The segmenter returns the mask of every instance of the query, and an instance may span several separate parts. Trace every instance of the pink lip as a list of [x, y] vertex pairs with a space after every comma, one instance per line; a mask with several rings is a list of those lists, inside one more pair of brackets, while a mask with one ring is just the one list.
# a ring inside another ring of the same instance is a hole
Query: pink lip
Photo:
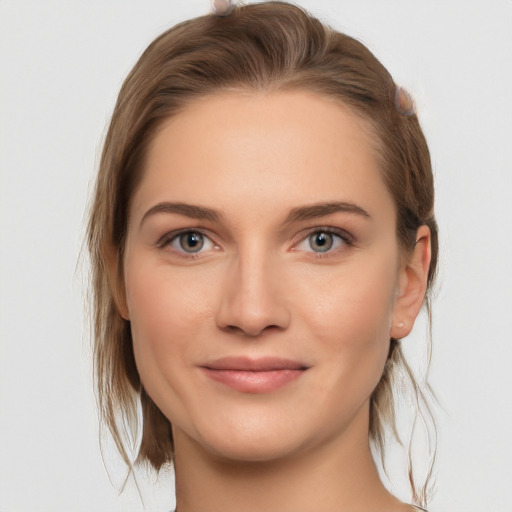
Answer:
[[297, 379], [307, 370], [308, 366], [293, 360], [271, 357], [255, 359], [244, 357], [225, 357], [200, 366], [205, 375], [211, 379], [238, 391], [248, 393], [263, 393], [276, 390]]

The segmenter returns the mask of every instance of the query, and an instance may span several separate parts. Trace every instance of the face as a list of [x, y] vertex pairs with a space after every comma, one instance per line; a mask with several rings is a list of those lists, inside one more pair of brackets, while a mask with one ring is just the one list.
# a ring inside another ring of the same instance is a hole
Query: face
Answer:
[[125, 315], [131, 323], [137, 367], [146, 390], [172, 424], [176, 444], [186, 439], [210, 454], [237, 460], [268, 460], [293, 455], [342, 437], [357, 424], [367, 437], [369, 397], [380, 378], [385, 364], [403, 271], [396, 235], [396, 216], [393, 201], [378, 171], [371, 130], [360, 117], [328, 99], [306, 92], [278, 92], [266, 94], [235, 94], [211, 96], [195, 103], [165, 123], [150, 146], [143, 178], [132, 199], [124, 261]]

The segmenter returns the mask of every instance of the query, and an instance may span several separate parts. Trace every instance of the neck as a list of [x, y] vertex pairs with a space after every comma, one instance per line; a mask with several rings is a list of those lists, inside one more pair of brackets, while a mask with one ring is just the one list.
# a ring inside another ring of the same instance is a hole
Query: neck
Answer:
[[227, 460], [207, 452], [196, 442], [179, 429], [174, 428], [177, 512], [299, 512], [303, 511], [328, 512], [399, 512], [411, 510], [387, 492], [380, 480], [369, 447], [367, 431], [355, 426], [341, 437], [295, 454], [285, 459], [255, 462]]

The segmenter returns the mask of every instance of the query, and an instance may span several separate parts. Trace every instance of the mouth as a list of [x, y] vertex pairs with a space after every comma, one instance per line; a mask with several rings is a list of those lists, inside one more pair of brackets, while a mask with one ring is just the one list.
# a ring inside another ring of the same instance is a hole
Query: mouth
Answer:
[[215, 360], [199, 367], [203, 373], [212, 380], [240, 392], [247, 393], [267, 393], [281, 388], [301, 377], [310, 367], [300, 362], [288, 359], [269, 357], [254, 359], [243, 357], [228, 357]]

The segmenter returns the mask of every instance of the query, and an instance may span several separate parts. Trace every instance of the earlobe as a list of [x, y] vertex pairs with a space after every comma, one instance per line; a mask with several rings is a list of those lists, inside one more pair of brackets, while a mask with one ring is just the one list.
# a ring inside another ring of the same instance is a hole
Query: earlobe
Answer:
[[411, 331], [417, 316], [423, 303], [426, 291], [431, 258], [431, 235], [430, 230], [427, 225], [422, 225], [417, 229], [415, 247], [401, 268], [398, 280], [397, 292], [397, 296], [393, 313], [393, 321], [390, 331], [390, 338], [399, 339], [408, 335]]
[[117, 311], [122, 318], [129, 321], [130, 319], [127, 305], [123, 274], [119, 264], [117, 251], [111, 246], [106, 244], [103, 248], [103, 253], [107, 271], [107, 277], [109, 286]]

